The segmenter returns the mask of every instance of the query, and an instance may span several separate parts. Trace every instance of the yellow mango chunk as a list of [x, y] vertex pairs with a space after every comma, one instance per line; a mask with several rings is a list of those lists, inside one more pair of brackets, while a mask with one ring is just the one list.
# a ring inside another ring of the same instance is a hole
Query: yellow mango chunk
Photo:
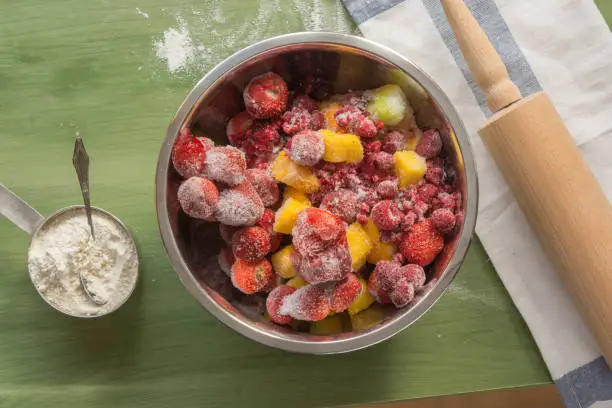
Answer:
[[378, 228], [374, 223], [370, 217], [367, 223], [363, 228], [370, 239], [372, 244], [372, 248], [366, 259], [368, 263], [375, 264], [382, 260], [390, 261], [397, 250], [396, 246], [392, 243], [384, 243], [380, 242], [380, 232]]
[[366, 233], [370, 239], [370, 240], [372, 244], [376, 244], [380, 242], [380, 234], [379, 229], [370, 217], [369, 216], [368, 221], [364, 227], [363, 228]]
[[322, 320], [311, 323], [310, 330], [312, 334], [322, 335], [326, 335], [337, 334], [342, 332], [342, 320], [340, 315], [336, 315], [332, 316], [329, 316]]
[[335, 113], [343, 106], [335, 102], [328, 101], [324, 101], [319, 106], [320, 110], [324, 115], [326, 119], [326, 129], [333, 131], [338, 131], [339, 127], [335, 119]]
[[291, 253], [295, 252], [295, 247], [292, 245], [287, 245], [287, 246], [275, 253], [271, 257], [271, 262], [275, 273], [281, 277], [286, 279], [291, 278], [296, 276], [296, 272], [293, 267], [290, 260]]
[[315, 174], [307, 167], [299, 165], [293, 162], [286, 153], [284, 150], [277, 155], [271, 167], [271, 175], [279, 182], [281, 182], [305, 193], [312, 193], [318, 190], [320, 186], [319, 181]]
[[347, 229], [346, 235], [348, 244], [348, 248], [352, 258], [352, 267], [353, 271], [357, 271], [365, 265], [367, 256], [372, 248], [372, 244], [368, 235], [359, 223], [352, 223]]
[[395, 161], [394, 168], [394, 172], [398, 180], [400, 187], [406, 187], [417, 182], [423, 178], [427, 169], [426, 164], [426, 160], [413, 151], [401, 151], [394, 153]]
[[308, 283], [300, 277], [298, 276], [297, 276], [293, 278], [286, 282], [286, 286], [287, 285], [296, 289], [296, 290], [309, 284]]
[[323, 160], [328, 162], [337, 163], [343, 162], [354, 163], [359, 163], [363, 158], [364, 154], [361, 142], [358, 136], [346, 133], [347, 134], [333, 132], [333, 131], [324, 129], [319, 131], [319, 132], [323, 138], [325, 149]]
[[364, 330], [369, 328], [381, 322], [385, 317], [385, 313], [384, 309], [380, 306], [376, 304], [364, 310], [360, 313], [355, 314], [350, 316], [351, 325], [353, 330]]
[[275, 222], [273, 226], [274, 231], [279, 233], [290, 234], [297, 221], [299, 213], [305, 209], [311, 207], [310, 202], [299, 201], [289, 197], [276, 212], [275, 218]]
[[367, 288], [367, 282], [363, 278], [359, 277], [358, 278], [362, 286], [362, 289], [360, 294], [347, 309], [349, 314], [351, 316], [356, 314], [370, 307], [375, 300], [373, 296], [370, 293]]
[[308, 202], [308, 198], [304, 192], [289, 186], [285, 188], [283, 195], [283, 202], [285, 202], [288, 198], [292, 198], [299, 201]]

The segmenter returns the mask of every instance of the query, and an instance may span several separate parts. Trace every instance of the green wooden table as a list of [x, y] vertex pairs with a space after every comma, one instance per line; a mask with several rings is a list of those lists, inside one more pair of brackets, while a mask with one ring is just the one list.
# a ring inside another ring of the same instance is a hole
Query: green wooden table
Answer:
[[[85, 321], [66, 318], [51, 310], [37, 295], [28, 278], [26, 264], [28, 237], [4, 219], [0, 223], [0, 407], [66, 406], [103, 407], [319, 406], [361, 404], [547, 383], [551, 380], [528, 331], [501, 284], [479, 241], [475, 240], [464, 267], [447, 295], [417, 324], [383, 344], [347, 355], [317, 357], [287, 354], [244, 339], [212, 318], [183, 288], [165, 256], [156, 227], [153, 196], [154, 168], [167, 124], [188, 90], [213, 65], [243, 46], [272, 35], [303, 30], [357, 32], [341, 5], [334, 0], [265, 0], [141, 1], [127, 0], [0, 1], [0, 180], [44, 214], [81, 200], [71, 162], [74, 131], [81, 131], [93, 161], [91, 178], [93, 202], [122, 218], [134, 232], [141, 253], [142, 279], [134, 296], [120, 311], [106, 318]], [[173, 27], [179, 35], [188, 32], [196, 55], [187, 59], [183, 69], [170, 73], [168, 64], [158, 58], [156, 46]], [[612, 3], [599, 0], [605, 14], [612, 17]]]

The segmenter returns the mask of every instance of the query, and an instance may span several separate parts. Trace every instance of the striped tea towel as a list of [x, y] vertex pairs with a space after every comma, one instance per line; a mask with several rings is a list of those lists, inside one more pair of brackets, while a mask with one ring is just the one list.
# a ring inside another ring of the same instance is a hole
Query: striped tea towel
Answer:
[[[386, 45], [405, 56], [431, 75], [454, 103], [471, 137], [479, 171], [480, 205], [476, 231], [510, 295], [529, 327], [567, 407], [612, 407], [612, 372], [608, 369], [594, 340], [587, 330], [513, 198], [477, 135], [477, 129], [491, 114], [462, 57], [446, 19], [439, 0], [342, 0], [365, 37]], [[612, 37], [606, 24], [592, 0], [466, 0], [469, 7], [506, 63], [511, 77], [525, 96], [543, 89], [550, 96], [609, 198], [612, 197]]]

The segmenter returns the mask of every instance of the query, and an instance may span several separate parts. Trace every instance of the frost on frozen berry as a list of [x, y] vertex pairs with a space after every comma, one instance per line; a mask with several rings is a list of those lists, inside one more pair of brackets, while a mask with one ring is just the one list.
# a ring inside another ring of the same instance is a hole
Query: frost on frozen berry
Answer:
[[270, 235], [268, 231], [260, 227], [252, 226], [254, 227], [248, 227], [240, 231], [234, 236], [232, 248], [235, 258], [251, 262], [262, 260], [271, 248]]
[[351, 272], [352, 268], [352, 259], [349, 251], [346, 245], [340, 245], [338, 244], [327, 248], [315, 254], [303, 254], [297, 251], [291, 254], [291, 261], [294, 268], [301, 277], [306, 281], [310, 283], [318, 283], [341, 280]]
[[395, 163], [395, 159], [393, 155], [386, 152], [377, 152], [370, 157], [376, 170], [381, 170], [387, 172], [392, 171]]
[[386, 199], [393, 199], [397, 197], [399, 192], [397, 180], [395, 179], [391, 179], [389, 180], [385, 180], [379, 183], [376, 187], [376, 191], [381, 198]]
[[373, 120], [366, 116], [357, 108], [350, 106], [345, 106], [337, 111], [335, 114], [336, 123], [347, 132], [352, 133], [362, 138], [373, 138], [378, 134], [379, 126]]
[[418, 193], [417, 193], [420, 200], [427, 204], [429, 204], [432, 202], [433, 198], [437, 196], [439, 191], [438, 187], [432, 184], [426, 183], [425, 184], [418, 188]]
[[275, 213], [273, 210], [269, 209], [265, 209], [263, 214], [261, 218], [257, 221], [256, 225], [264, 229], [269, 232], [272, 232], [275, 219]]
[[317, 126], [313, 126], [313, 115], [307, 110], [302, 108], [296, 107], [291, 110], [284, 113], [282, 117], [282, 128], [284, 132], [290, 135], [295, 134], [302, 131], [311, 129]]
[[440, 153], [442, 146], [442, 141], [440, 135], [437, 131], [433, 130], [426, 130], [422, 135], [414, 151], [422, 157], [428, 158], [432, 158], [436, 156]]
[[343, 238], [346, 240], [346, 225], [340, 218], [328, 211], [317, 208], [307, 208], [298, 215], [297, 221], [292, 231], [294, 245], [299, 252], [304, 255], [316, 254], [322, 251], [326, 248], [337, 243]]
[[310, 113], [318, 109], [317, 102], [308, 96], [303, 94], [295, 96], [290, 107], [295, 108], [299, 108], [304, 109]]
[[311, 130], [306, 130], [298, 133], [292, 137], [290, 141], [289, 154], [294, 163], [305, 166], [313, 166], [319, 162], [323, 157], [325, 149], [323, 138], [319, 133]]
[[396, 203], [390, 200], [384, 200], [377, 203], [372, 210], [371, 217], [374, 223], [382, 230], [394, 230], [399, 227], [405, 215], [401, 211]]
[[172, 162], [175, 169], [182, 177], [186, 179], [195, 176], [201, 176], [205, 166], [206, 153], [215, 145], [210, 139], [203, 137], [194, 137], [188, 129], [182, 129], [178, 135], [172, 150], [171, 157]]
[[268, 296], [266, 300], [266, 309], [271, 320], [275, 323], [283, 325], [290, 324], [292, 320], [291, 316], [285, 314], [281, 314], [280, 311], [282, 304], [285, 298], [295, 292], [296, 289], [290, 286], [284, 285], [280, 285], [273, 289]]
[[272, 123], [264, 123], [255, 125], [249, 130], [246, 132], [246, 136], [242, 146], [242, 148], [248, 157], [268, 157], [273, 152], [275, 147], [280, 142], [280, 136], [274, 124]]
[[237, 186], [222, 190], [219, 196], [216, 213], [215, 213], [217, 220], [224, 224], [231, 226], [248, 226], [253, 225], [263, 216], [264, 210], [263, 203], [250, 183], [246, 180]]
[[225, 247], [221, 249], [221, 250], [217, 258], [220, 269], [228, 276], [232, 275], [231, 274], [231, 269], [233, 264], [235, 263], [236, 259], [230, 247]]
[[213, 148], [207, 152], [205, 162], [205, 173], [207, 177], [214, 181], [225, 183], [232, 186], [242, 183], [245, 178], [246, 163], [244, 153], [239, 149], [229, 146], [222, 146]]
[[265, 207], [269, 207], [275, 204], [278, 200], [280, 196], [280, 192], [277, 183], [267, 171], [259, 169], [248, 169], [245, 174], [247, 179], [251, 184], [261, 199]]
[[253, 117], [259, 119], [265, 119], [277, 117], [286, 109], [288, 98], [288, 90], [287, 85], [283, 79], [278, 75], [269, 71], [252, 79], [246, 87], [243, 93], [243, 98], [247, 112]]
[[250, 262], [238, 259], [233, 265], [231, 272], [231, 280], [235, 288], [246, 294], [252, 294], [263, 290], [269, 283], [274, 274], [270, 263], [265, 259], [255, 262]]
[[178, 192], [178, 200], [183, 211], [190, 217], [199, 219], [206, 220], [214, 216], [219, 200], [219, 193], [216, 186], [210, 180], [199, 177], [191, 177], [180, 185]]
[[453, 230], [455, 226], [456, 221], [454, 213], [450, 210], [446, 208], [441, 208], [432, 212], [430, 218], [432, 223], [439, 231], [443, 233], [447, 233]]
[[324, 209], [336, 215], [349, 224], [354, 222], [359, 212], [359, 206], [357, 194], [347, 189], [339, 189], [339, 190], [331, 192], [325, 195], [321, 202], [320, 208]]
[[329, 298], [326, 289], [323, 285], [315, 285], [311, 284], [303, 287], [285, 297], [280, 308], [280, 314], [287, 315], [299, 320], [310, 321], [316, 321], [323, 320], [330, 312]]
[[246, 132], [251, 128], [253, 124], [253, 120], [247, 112], [244, 111], [237, 114], [229, 120], [226, 129], [226, 135], [228, 139], [231, 144], [237, 147], [241, 147], [246, 137]]
[[426, 266], [432, 263], [438, 254], [444, 248], [444, 236], [434, 226], [430, 219], [426, 219], [413, 226], [402, 238], [400, 246], [400, 250], [408, 262], [422, 266]]
[[400, 280], [395, 287], [393, 291], [389, 294], [389, 298], [395, 307], [399, 308], [403, 307], [407, 305], [414, 299], [415, 293], [415, 289], [413, 284], [405, 280]]
[[361, 293], [362, 289], [361, 283], [355, 274], [350, 273], [345, 279], [337, 283], [334, 288], [332, 293], [330, 302], [331, 310], [337, 313], [344, 312]]
[[397, 151], [401, 151], [406, 149], [407, 145], [407, 140], [405, 135], [399, 131], [392, 131], [384, 136], [382, 143], [382, 149], [386, 152], [392, 154]]
[[422, 266], [415, 264], [408, 264], [400, 268], [400, 279], [404, 279], [409, 282], [413, 284], [414, 288], [418, 290], [424, 286], [426, 279], [426, 275], [424, 270]]

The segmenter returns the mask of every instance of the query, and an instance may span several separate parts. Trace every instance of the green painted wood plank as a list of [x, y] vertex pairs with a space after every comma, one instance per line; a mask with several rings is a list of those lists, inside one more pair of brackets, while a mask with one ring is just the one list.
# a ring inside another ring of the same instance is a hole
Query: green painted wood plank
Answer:
[[[154, 215], [153, 180], [157, 154], [169, 120], [191, 85], [210, 67], [243, 46], [272, 35], [303, 30], [356, 31], [338, 1], [235, 0], [173, 1], [98, 0], [90, 1], [1, 0], [0, 7], [0, 180], [44, 213], [81, 200], [70, 160], [74, 131], [82, 132], [92, 159], [92, 201], [121, 217], [134, 232], [141, 252], [142, 280], [133, 298], [117, 313], [101, 320], [77, 321], [51, 311], [31, 287], [26, 268], [27, 237], [6, 221], [0, 220], [0, 258], [3, 275], [0, 285], [0, 401], [2, 407], [80, 405], [89, 407], [248, 406], [320, 406], [369, 403], [543, 383], [551, 381], [533, 342], [477, 239], [451, 291], [420, 321], [391, 340], [367, 350], [346, 355], [318, 357], [294, 355], [267, 348], [243, 338], [217, 322], [189, 296], [170, 267], [159, 239]], [[189, 69], [172, 74], [155, 55], [154, 45], [169, 28], [179, 28], [185, 24], [194, 43], [204, 47]]]

